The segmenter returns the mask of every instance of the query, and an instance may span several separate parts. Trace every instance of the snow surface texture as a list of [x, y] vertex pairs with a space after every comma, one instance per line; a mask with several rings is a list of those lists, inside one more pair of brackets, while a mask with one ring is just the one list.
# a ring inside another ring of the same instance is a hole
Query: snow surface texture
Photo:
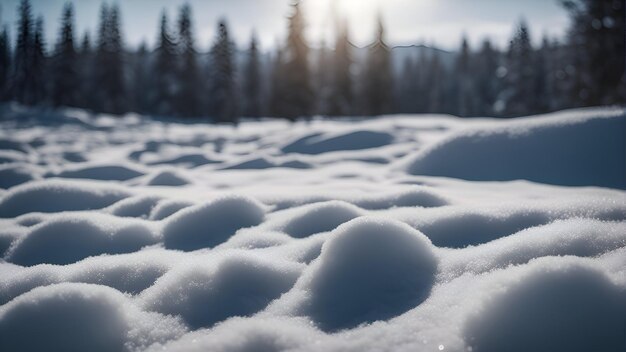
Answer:
[[245, 121], [237, 127], [179, 123], [138, 117], [91, 116], [79, 110], [40, 113], [4, 105], [0, 139], [0, 351], [428, 351], [625, 351], [626, 347], [626, 112], [620, 109], [585, 109], [514, 120], [460, 119], [448, 116], [397, 116], [357, 121], [317, 120], [292, 124], [278, 120]]

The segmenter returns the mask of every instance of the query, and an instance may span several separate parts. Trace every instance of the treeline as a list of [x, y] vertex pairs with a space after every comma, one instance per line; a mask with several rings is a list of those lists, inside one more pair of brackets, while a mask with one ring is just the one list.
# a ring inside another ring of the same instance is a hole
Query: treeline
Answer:
[[254, 34], [246, 51], [238, 51], [230, 37], [227, 21], [220, 20], [216, 37], [209, 53], [199, 53], [194, 41], [191, 6], [183, 5], [173, 21], [164, 11], [160, 20], [158, 40], [154, 49], [143, 44], [136, 50], [129, 50], [124, 46], [118, 5], [102, 4], [95, 42], [87, 32], [76, 42], [73, 4], [67, 3], [63, 10], [58, 38], [52, 51], [47, 52], [43, 32], [43, 17], [34, 18], [29, 0], [21, 0], [15, 45], [11, 47], [6, 25], [0, 35], [0, 100], [14, 100], [24, 105], [73, 106], [100, 112], [119, 114], [131, 111], [154, 115], [188, 117], [209, 117], [216, 122], [235, 122], [240, 117], [276, 116], [291, 119], [316, 115], [334, 116], [373, 115], [400, 113], [448, 113], [461, 116], [519, 116], [573, 107], [626, 103], [624, 2], [619, 0], [589, 0], [561, 1], [571, 15], [571, 25], [566, 39], [560, 42], [545, 37], [540, 47], [532, 47], [528, 25], [521, 21], [507, 48], [501, 50], [485, 40], [479, 48], [472, 49], [464, 38], [460, 50], [452, 56], [423, 46], [417, 56], [409, 54], [399, 67], [394, 66], [394, 50], [386, 44], [384, 24], [379, 17], [374, 43], [363, 49], [351, 45], [348, 22], [338, 21], [332, 48], [324, 44], [315, 50], [304, 40], [305, 20], [299, 2], [294, 2], [289, 16], [287, 41], [272, 53], [262, 54]]

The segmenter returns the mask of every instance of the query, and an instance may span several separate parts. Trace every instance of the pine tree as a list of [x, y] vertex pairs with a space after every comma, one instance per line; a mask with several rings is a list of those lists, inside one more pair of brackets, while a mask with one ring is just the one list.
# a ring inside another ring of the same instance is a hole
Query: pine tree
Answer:
[[233, 55], [233, 44], [230, 39], [226, 22], [223, 18], [218, 25], [218, 37], [211, 51], [212, 83], [211, 95], [212, 99], [212, 114], [217, 122], [228, 122], [232, 123], [237, 122], [236, 108], [236, 104]]
[[32, 104], [33, 100], [31, 96], [33, 85], [33, 73], [30, 69], [32, 63], [32, 59], [34, 55], [34, 31], [31, 5], [29, 0], [22, 0], [18, 8], [19, 17], [15, 50], [14, 68], [12, 82], [12, 94], [15, 100], [23, 104]]
[[379, 115], [391, 112], [393, 86], [392, 79], [390, 49], [385, 42], [384, 37], [384, 28], [381, 15], [378, 17], [378, 24], [377, 37], [374, 43], [368, 47], [368, 53], [365, 71], [365, 99], [366, 109], [365, 113], [368, 115]]
[[572, 22], [568, 38], [568, 44], [570, 48], [571, 81], [570, 88], [572, 101], [584, 106], [626, 103], [626, 44], [624, 40], [626, 29], [624, 14], [626, 10], [624, 1], [614, 0], [569, 0], [563, 2], [570, 13]]
[[328, 47], [325, 40], [322, 39], [317, 55], [316, 65], [311, 68], [313, 88], [316, 93], [316, 100], [315, 107], [312, 113], [320, 115], [331, 115], [331, 105], [333, 105], [334, 83], [333, 85], [334, 75], [334, 70], [333, 66], [334, 58], [334, 54]]
[[77, 56], [78, 67], [77, 70], [78, 82], [77, 101], [76, 106], [86, 109], [95, 109], [93, 96], [94, 94], [94, 87], [93, 83], [94, 79], [93, 70], [93, 61], [94, 55], [89, 32], [85, 32], [83, 36]]
[[284, 93], [285, 89], [284, 84], [285, 80], [283, 79], [284, 75], [283, 50], [279, 47], [277, 47], [275, 57], [272, 62], [270, 77], [271, 84], [268, 108], [270, 115], [276, 117], [285, 117], [285, 110], [283, 102]]
[[5, 26], [0, 34], [0, 101], [4, 101], [9, 98], [7, 90], [8, 90], [11, 64], [11, 51], [10, 47], [8, 34], [8, 30]]
[[120, 27], [119, 10], [116, 4], [109, 8], [104, 2], [101, 9], [98, 45], [96, 55], [94, 72], [99, 94], [97, 96], [96, 105], [98, 110], [102, 112], [109, 113], [120, 114], [126, 111], [127, 103], [124, 76], [123, 53], [123, 48]]
[[489, 40], [484, 40], [476, 61], [476, 67], [475, 72], [476, 82], [475, 84], [477, 96], [477, 114], [484, 116], [493, 116], [496, 114], [495, 107], [499, 87], [497, 74], [499, 63], [498, 53], [493, 47]]
[[182, 6], [178, 23], [178, 32], [179, 38], [178, 43], [181, 60], [178, 70], [178, 77], [177, 81], [179, 86], [177, 93], [176, 106], [176, 113], [182, 116], [189, 117], [196, 117], [201, 114], [200, 99], [199, 95], [202, 90], [200, 77], [192, 31], [191, 15], [192, 11], [190, 5], [186, 4]]
[[304, 34], [305, 24], [299, 1], [295, 1], [291, 4], [293, 12], [289, 18], [289, 22], [287, 42], [284, 55], [284, 73], [283, 77], [285, 87], [283, 96], [285, 112], [285, 117], [294, 120], [299, 117], [305, 117], [310, 115], [313, 109], [314, 101], [314, 94], [310, 77], [309, 58], [309, 47], [305, 41]]
[[256, 33], [252, 34], [248, 53], [248, 57], [245, 69], [245, 79], [244, 90], [246, 101], [244, 116], [258, 118], [261, 114], [261, 82], [260, 69], [259, 54]]
[[433, 52], [432, 56], [428, 64], [428, 76], [426, 82], [427, 82], [426, 86], [429, 87], [428, 92], [428, 101], [427, 99], [428, 106], [427, 111], [433, 113], [440, 113], [444, 111], [444, 93], [445, 71], [438, 52]]
[[473, 94], [474, 90], [472, 78], [472, 69], [471, 54], [468, 41], [466, 36], [463, 36], [462, 41], [461, 50], [456, 63], [456, 76], [457, 82], [455, 103], [456, 101], [455, 112], [457, 115], [462, 117], [474, 115], [474, 99]]
[[46, 70], [46, 60], [45, 45], [43, 27], [43, 17], [39, 16], [36, 21], [35, 27], [34, 44], [31, 64], [29, 68], [33, 80], [32, 83], [32, 90], [31, 95], [33, 104], [39, 104], [44, 103], [47, 97], [46, 90], [46, 84], [47, 80], [45, 76]]
[[55, 50], [53, 59], [52, 88], [52, 103], [56, 106], [75, 106], [77, 102], [77, 92], [78, 85], [76, 52], [74, 47], [73, 18], [74, 15], [73, 6], [70, 2], [65, 4], [61, 21], [61, 28]]
[[510, 116], [521, 116], [531, 114], [537, 112], [537, 105], [535, 88], [534, 57], [534, 52], [530, 40], [528, 28], [524, 20], [519, 26], [514, 37], [511, 41], [507, 55], [507, 68], [505, 106], [505, 115]]
[[343, 19], [337, 26], [338, 30], [337, 37], [335, 41], [335, 49], [333, 57], [333, 61], [331, 66], [333, 70], [331, 96], [329, 107], [329, 114], [333, 116], [346, 116], [352, 114], [354, 110], [354, 102], [353, 83], [351, 71], [352, 61], [351, 46], [347, 21]]
[[154, 73], [154, 91], [151, 95], [150, 100], [153, 107], [151, 111], [160, 115], [173, 115], [175, 110], [174, 107], [174, 102], [177, 89], [176, 74], [176, 58], [175, 45], [169, 31], [167, 14], [163, 11], [160, 22], [160, 32], [157, 47], [155, 51], [155, 58], [153, 71]]
[[397, 112], [404, 113], [416, 113], [418, 109], [418, 98], [420, 94], [418, 65], [411, 56], [405, 58], [402, 70], [401, 77], [397, 82], [397, 104], [396, 102]]
[[146, 93], [151, 89], [150, 78], [151, 70], [150, 72], [149, 53], [147, 45], [145, 41], [142, 41], [137, 51], [133, 56], [132, 73], [132, 85], [129, 90], [132, 94], [132, 107], [134, 111], [144, 114], [149, 113], [150, 107], [150, 102]]

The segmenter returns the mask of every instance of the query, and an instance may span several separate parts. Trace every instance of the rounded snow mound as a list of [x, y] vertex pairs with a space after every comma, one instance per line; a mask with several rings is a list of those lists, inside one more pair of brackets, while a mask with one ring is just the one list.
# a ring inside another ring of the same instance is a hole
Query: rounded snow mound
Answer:
[[429, 189], [422, 187], [414, 187], [409, 190], [365, 197], [354, 201], [355, 204], [362, 208], [367, 209], [375, 210], [392, 208], [393, 207], [423, 207], [427, 208], [444, 206], [449, 202], [439, 195]]
[[261, 310], [272, 301], [291, 288], [297, 279], [302, 269], [300, 265], [289, 262], [270, 261], [245, 254], [231, 254], [217, 260], [187, 263], [172, 270], [159, 279], [155, 284], [142, 293], [141, 298], [147, 309], [170, 315], [180, 315], [191, 328], [209, 327], [232, 316], [248, 316]]
[[333, 232], [322, 248], [321, 254], [314, 263], [312, 269], [304, 281], [304, 288], [307, 292], [306, 302], [303, 306], [304, 312], [315, 320], [321, 328], [328, 331], [354, 327], [360, 324], [391, 318], [417, 306], [428, 296], [435, 279], [438, 263], [429, 240], [421, 233], [405, 224], [396, 221], [368, 218], [358, 218], [341, 226]]
[[149, 220], [161, 220], [172, 215], [180, 210], [188, 207], [194, 204], [190, 201], [182, 200], [178, 200], [166, 199], [159, 202], [151, 211], [149, 215]]
[[157, 186], [182, 186], [186, 185], [190, 183], [189, 179], [181, 175], [177, 172], [172, 170], [165, 170], [167, 171], [162, 171], [150, 177], [147, 181], [146, 185]]
[[537, 265], [513, 284], [489, 299], [485, 307], [467, 322], [465, 330], [466, 343], [475, 351], [603, 351], [618, 351], [623, 349], [626, 309], [626, 305], [623, 292], [601, 271], [586, 264], [576, 263], [547, 266]]
[[299, 212], [289, 219], [282, 227], [282, 231], [296, 238], [302, 238], [314, 234], [333, 230], [340, 225], [357, 217], [363, 215], [359, 208], [351, 204], [341, 201], [330, 201], [326, 202], [318, 203], [303, 206], [297, 211]]
[[140, 222], [124, 221], [114, 217], [98, 214], [90, 214], [82, 216], [62, 216], [35, 226], [26, 234], [18, 239], [9, 250], [6, 259], [10, 262], [21, 265], [28, 266], [39, 264], [66, 264], [73, 263], [85, 258], [106, 253], [126, 253], [136, 251], [145, 246], [157, 243], [158, 239], [146, 225]]
[[321, 134], [317, 133], [303, 137], [281, 148], [284, 153], [319, 154], [335, 151], [368, 149], [381, 147], [392, 143], [394, 139], [393, 135], [387, 132], [371, 131], [365, 129], [360, 131], [351, 131], [341, 134]]
[[161, 199], [159, 196], [137, 196], [124, 199], [116, 203], [107, 209], [112, 214], [121, 217], [126, 217], [147, 218], [150, 214], [152, 210]]
[[47, 180], [27, 183], [13, 188], [3, 195], [0, 201], [0, 217], [13, 217], [32, 212], [54, 212], [101, 209], [131, 195], [127, 191], [116, 187], [88, 182], [71, 182], [59, 180]]
[[85, 284], [70, 284], [69, 283], [37, 288], [19, 297], [0, 308], [0, 350], [8, 351], [130, 351], [157, 342], [161, 343], [181, 335], [185, 330], [184, 326], [176, 319], [152, 313], [144, 313], [131, 304], [126, 297], [118, 291], [104, 286]]
[[537, 118], [519, 119], [515, 121], [498, 124], [496, 127], [462, 131], [439, 143], [420, 151], [409, 159], [405, 167], [407, 172], [416, 175], [443, 176], [479, 181], [499, 181], [523, 179], [544, 183], [573, 186], [584, 186], [591, 185], [626, 189], [626, 148], [624, 148], [626, 124], [626, 113], [621, 109], [565, 111], [564, 112]]
[[55, 177], [68, 178], [90, 179], [108, 181], [106, 180], [117, 181], [124, 181], [144, 175], [144, 173], [133, 168], [121, 165], [98, 165], [94, 166], [90, 166], [76, 167], [66, 170], [54, 175]]
[[226, 241], [239, 229], [258, 225], [263, 221], [265, 214], [264, 206], [254, 199], [241, 196], [226, 196], [212, 201], [187, 208], [168, 218], [163, 228], [163, 237], [166, 248], [183, 250], [188, 251], [213, 247]]

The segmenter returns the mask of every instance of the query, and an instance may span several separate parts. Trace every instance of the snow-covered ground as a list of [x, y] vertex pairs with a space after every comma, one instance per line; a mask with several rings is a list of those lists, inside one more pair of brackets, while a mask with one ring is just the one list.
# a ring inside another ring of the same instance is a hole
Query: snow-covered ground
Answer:
[[615, 108], [577, 110], [515, 120], [465, 119], [443, 116], [397, 116], [366, 120], [317, 120], [292, 124], [275, 120], [242, 122], [237, 128], [131, 117], [91, 116], [77, 109], [53, 113], [3, 106], [0, 127], [0, 351], [277, 351], [622, 351], [626, 350], [626, 111]]

